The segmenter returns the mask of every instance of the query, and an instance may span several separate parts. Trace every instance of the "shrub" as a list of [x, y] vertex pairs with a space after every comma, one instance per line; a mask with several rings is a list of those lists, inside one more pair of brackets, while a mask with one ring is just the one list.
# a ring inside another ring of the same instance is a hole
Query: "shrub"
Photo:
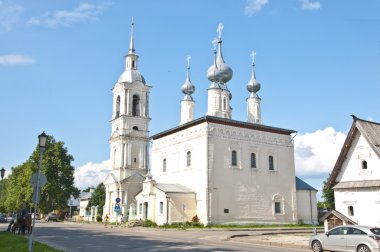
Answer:
[[97, 222], [102, 222], [102, 217], [101, 216], [97, 216], [96, 219]]
[[151, 220], [148, 219], [143, 222], [143, 227], [157, 227], [157, 224]]

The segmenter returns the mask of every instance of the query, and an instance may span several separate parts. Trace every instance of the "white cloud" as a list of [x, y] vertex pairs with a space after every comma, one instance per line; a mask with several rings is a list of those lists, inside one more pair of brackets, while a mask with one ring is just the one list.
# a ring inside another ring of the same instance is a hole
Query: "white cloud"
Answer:
[[20, 5], [7, 5], [2, 1], [0, 1], [0, 28], [4, 29], [7, 32], [11, 31], [13, 25], [18, 22], [18, 21], [23, 10], [23, 7]]
[[63, 10], [58, 10], [53, 13], [47, 12], [39, 17], [32, 17], [28, 22], [28, 24], [35, 25], [45, 26], [51, 28], [56, 28], [62, 26], [69, 27], [76, 23], [91, 21], [99, 21], [98, 17], [103, 14], [103, 5], [98, 5], [83, 3], [74, 9], [69, 11]]
[[269, 0], [246, 0], [245, 13], [246, 15], [251, 16], [258, 12], [262, 10], [263, 7], [267, 4], [268, 4]]
[[325, 180], [335, 164], [346, 137], [344, 133], [335, 131], [334, 127], [329, 127], [323, 130], [318, 130], [314, 132], [296, 136], [294, 140], [295, 150], [295, 163], [297, 176], [305, 178], [322, 178]]
[[9, 66], [20, 65], [31, 64], [35, 63], [35, 61], [34, 59], [27, 56], [15, 54], [9, 54], [7, 55], [0, 55], [0, 66]]
[[300, 0], [300, 1], [302, 5], [302, 10], [318, 10], [322, 8], [322, 6], [319, 1], [312, 2], [309, 0]]
[[75, 180], [75, 184], [78, 188], [83, 189], [92, 186], [96, 187], [99, 184], [104, 181], [108, 173], [111, 169], [111, 164], [110, 160], [106, 160], [99, 163], [95, 163], [89, 162], [82, 166], [76, 168], [74, 174]]

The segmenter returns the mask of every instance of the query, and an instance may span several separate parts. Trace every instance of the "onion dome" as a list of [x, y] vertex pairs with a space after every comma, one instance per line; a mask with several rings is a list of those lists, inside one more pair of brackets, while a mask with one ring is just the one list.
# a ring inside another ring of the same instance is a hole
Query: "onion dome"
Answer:
[[218, 55], [216, 61], [216, 65], [219, 71], [218, 76], [218, 81], [221, 83], [226, 83], [232, 79], [233, 73], [232, 69], [225, 63], [222, 54], [222, 49], [221, 47], [222, 41], [220, 37], [218, 42], [219, 46]]
[[[225, 63], [223, 58], [221, 45], [222, 43], [221, 34], [223, 29], [223, 25], [224, 24], [220, 23], [217, 30], [219, 34], [219, 39], [213, 41], [214, 47], [214, 65], [210, 66], [207, 72], [207, 76], [210, 81], [218, 83], [227, 83], [228, 81], [232, 79], [233, 73], [232, 69]], [[216, 43], [218, 43], [218, 54], [216, 58], [216, 55]]]
[[184, 100], [192, 100], [191, 94], [194, 93], [195, 89], [195, 86], [191, 83], [190, 76], [190, 66], [189, 62], [190, 60], [190, 56], [188, 57], [187, 58], [188, 63], [187, 68], [187, 77], [185, 82], [182, 86], [181, 88], [183, 93], [185, 94], [185, 96]]
[[219, 70], [216, 64], [216, 48], [214, 48], [214, 64], [208, 68], [207, 73], [207, 78], [213, 83], [218, 83], [219, 81], [219, 74], [220, 76]]
[[248, 82], [246, 87], [247, 89], [250, 93], [255, 93], [255, 94], [260, 90], [261, 86], [261, 84], [256, 80], [254, 66], [255, 68], [255, 62], [254, 64], [255, 58], [256, 53], [255, 52], [251, 52], [253, 53], [251, 54], [253, 62], [252, 63], [252, 76], [250, 81]]

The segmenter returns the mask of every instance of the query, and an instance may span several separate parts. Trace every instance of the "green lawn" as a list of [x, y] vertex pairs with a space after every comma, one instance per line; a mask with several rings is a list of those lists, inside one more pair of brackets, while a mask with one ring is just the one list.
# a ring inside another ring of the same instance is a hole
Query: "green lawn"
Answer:
[[[5, 252], [27, 252], [28, 250], [28, 243], [29, 241], [27, 236], [17, 235], [7, 232], [0, 232], [0, 251]], [[60, 250], [58, 250], [50, 247], [44, 244], [42, 244], [38, 242], [34, 242], [34, 244], [33, 251], [38, 252], [63, 252]]]

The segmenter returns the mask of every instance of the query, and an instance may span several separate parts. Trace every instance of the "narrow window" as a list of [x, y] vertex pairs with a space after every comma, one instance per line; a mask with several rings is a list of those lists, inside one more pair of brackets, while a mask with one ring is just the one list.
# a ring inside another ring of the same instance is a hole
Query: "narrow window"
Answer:
[[163, 214], [163, 203], [161, 200], [160, 204], [159, 213], [162, 214]]
[[135, 61], [132, 61], [132, 68], [135, 68]]
[[365, 160], [363, 160], [361, 164], [362, 165], [362, 169], [367, 169], [367, 161]]
[[255, 153], [251, 153], [251, 168], [257, 168], [256, 163], [256, 154]]
[[162, 171], [165, 172], [166, 172], [166, 158], [164, 158], [163, 161], [163, 167]]
[[140, 114], [139, 108], [140, 100], [138, 95], [133, 95], [132, 113], [133, 116], [139, 116]]
[[354, 216], [354, 210], [353, 206], [348, 206], [348, 215], [350, 216]]
[[233, 166], [237, 166], [237, 153], [234, 149], [231, 154], [231, 165]]
[[118, 96], [116, 100], [116, 114], [115, 118], [119, 117], [120, 115], [120, 96]]
[[229, 209], [224, 209], [224, 213], [229, 213]]
[[223, 101], [223, 110], [226, 110], [226, 99], [224, 96]]
[[191, 166], [191, 153], [189, 150], [187, 153], [187, 167]]
[[268, 158], [269, 164], [269, 170], [274, 170], [274, 160], [273, 156], [269, 156]]
[[279, 202], [275, 202], [275, 214], [281, 214], [281, 203]]
[[142, 214], [142, 203], [140, 203], [139, 206], [139, 214]]

